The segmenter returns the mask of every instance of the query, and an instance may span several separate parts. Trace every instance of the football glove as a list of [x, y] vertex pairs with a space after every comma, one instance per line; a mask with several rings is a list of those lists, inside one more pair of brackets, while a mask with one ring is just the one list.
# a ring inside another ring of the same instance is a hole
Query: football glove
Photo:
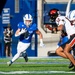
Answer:
[[26, 32], [28, 30], [24, 29], [23, 29], [20, 31], [20, 35]]
[[15, 37], [20, 36], [20, 35], [25, 33], [27, 30], [26, 29], [22, 29], [18, 34], [15, 34]]

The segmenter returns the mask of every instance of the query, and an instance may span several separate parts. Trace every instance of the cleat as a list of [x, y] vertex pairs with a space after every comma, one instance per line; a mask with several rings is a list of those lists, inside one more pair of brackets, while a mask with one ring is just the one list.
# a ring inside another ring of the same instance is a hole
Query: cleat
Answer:
[[26, 53], [25, 54], [24, 58], [27, 63], [28, 61], [28, 57]]
[[74, 68], [70, 71], [75, 71], [75, 65]]
[[10, 61], [6, 63], [8, 64], [6, 65], [10, 66], [12, 63], [12, 61]]
[[74, 67], [74, 66], [71, 61], [69, 67], [70, 68]]

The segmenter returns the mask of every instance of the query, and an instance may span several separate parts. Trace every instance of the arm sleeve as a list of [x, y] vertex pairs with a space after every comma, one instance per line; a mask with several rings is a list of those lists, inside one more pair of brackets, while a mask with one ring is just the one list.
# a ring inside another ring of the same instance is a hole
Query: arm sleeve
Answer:
[[38, 29], [36, 24], [33, 24], [33, 31], [39, 30]]
[[17, 25], [18, 29], [22, 29], [22, 23], [20, 23], [22, 22], [18, 23], [18, 27]]

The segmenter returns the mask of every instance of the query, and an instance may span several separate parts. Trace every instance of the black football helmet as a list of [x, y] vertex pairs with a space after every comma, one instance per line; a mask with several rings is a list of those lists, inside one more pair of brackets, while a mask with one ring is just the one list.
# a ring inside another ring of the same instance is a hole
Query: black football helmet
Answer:
[[51, 9], [49, 13], [50, 19], [52, 22], [55, 22], [55, 20], [58, 16], [59, 14], [59, 10], [54, 8], [55, 9]]

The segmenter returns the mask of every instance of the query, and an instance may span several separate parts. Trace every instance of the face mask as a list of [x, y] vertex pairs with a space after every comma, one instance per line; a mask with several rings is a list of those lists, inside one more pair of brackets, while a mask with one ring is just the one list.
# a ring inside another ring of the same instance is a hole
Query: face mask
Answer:
[[24, 23], [26, 26], [30, 26], [32, 23], [32, 21], [28, 22], [30, 21], [24, 21]]

